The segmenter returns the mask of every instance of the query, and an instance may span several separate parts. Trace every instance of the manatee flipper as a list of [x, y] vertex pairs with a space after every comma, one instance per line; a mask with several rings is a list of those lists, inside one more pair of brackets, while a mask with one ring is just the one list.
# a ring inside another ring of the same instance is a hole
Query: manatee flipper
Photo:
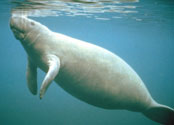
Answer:
[[33, 64], [29, 58], [28, 59], [27, 72], [26, 71], [27, 80], [27, 84], [30, 91], [33, 95], [36, 95], [37, 93], [37, 67]]
[[149, 108], [143, 112], [145, 116], [146, 116], [152, 120], [160, 123], [166, 125], [174, 125], [174, 109], [171, 108], [167, 106], [156, 103], [155, 104], [155, 105]]
[[48, 58], [48, 68], [49, 66], [48, 71], [42, 83], [40, 91], [40, 99], [42, 99], [42, 98], [50, 84], [54, 79], [58, 73], [60, 66], [60, 61], [58, 57], [54, 55], [49, 55]]

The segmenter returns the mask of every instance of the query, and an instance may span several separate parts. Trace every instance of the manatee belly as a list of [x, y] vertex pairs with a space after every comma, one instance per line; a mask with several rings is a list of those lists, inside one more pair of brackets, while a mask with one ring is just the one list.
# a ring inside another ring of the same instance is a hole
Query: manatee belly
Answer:
[[60, 86], [72, 95], [80, 99], [81, 100], [93, 105], [104, 108], [111, 109], [126, 109], [136, 111], [140, 111], [146, 108], [151, 101], [151, 97], [147, 90], [142, 81], [133, 69], [126, 63], [116, 55], [109, 54], [107, 55], [95, 56], [95, 58], [90, 58], [90, 57], [79, 60], [76, 62], [68, 65], [61, 69], [59, 74], [55, 80]]

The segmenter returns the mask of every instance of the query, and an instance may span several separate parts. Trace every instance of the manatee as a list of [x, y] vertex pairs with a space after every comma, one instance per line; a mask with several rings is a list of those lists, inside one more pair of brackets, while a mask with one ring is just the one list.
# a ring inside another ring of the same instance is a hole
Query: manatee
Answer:
[[62, 88], [73, 96], [87, 103], [101, 108], [108, 109], [122, 109], [136, 112], [140, 112], [150, 119], [159, 123], [171, 125], [174, 124], [174, 110], [167, 106], [158, 103], [152, 98], [145, 85], [141, 79], [138, 75], [125, 61], [115, 54], [103, 48], [93, 44], [83, 41], [58, 33], [52, 31], [42, 24], [27, 17], [21, 16], [12, 16], [10, 20], [10, 26], [13, 32], [15, 37], [20, 41], [28, 55], [27, 76], [27, 81], [28, 87], [32, 94], [37, 95], [37, 67], [44, 71], [46, 75], [42, 83], [40, 90], [40, 98], [42, 99], [47, 89], [53, 80]]

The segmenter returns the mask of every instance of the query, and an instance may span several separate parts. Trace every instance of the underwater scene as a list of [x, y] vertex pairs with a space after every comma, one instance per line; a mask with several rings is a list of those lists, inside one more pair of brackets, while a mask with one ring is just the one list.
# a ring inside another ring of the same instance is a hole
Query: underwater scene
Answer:
[[[0, 70], [0, 125], [156, 125], [165, 124], [172, 125], [174, 121], [174, 37], [174, 0], [69, 0], [0, 0]], [[39, 57], [48, 50], [51, 54], [59, 51], [56, 56], [60, 54], [60, 58], [54, 57], [45, 61], [48, 58]], [[25, 20], [30, 22], [31, 27], [24, 23], [20, 19]], [[25, 30], [30, 30], [34, 31], [24, 35]], [[83, 82], [87, 85], [72, 85], [77, 82], [82, 84]], [[37, 41], [41, 42], [40, 46], [34, 45]], [[153, 100], [165, 106], [157, 105]], [[93, 86], [92, 82], [101, 83]], [[160, 107], [160, 110], [149, 110]], [[33, 65], [33, 59], [38, 62]], [[37, 79], [37, 85], [30, 84], [36, 82]], [[61, 44], [55, 43], [61, 40]], [[35, 49], [43, 49], [35, 52]], [[36, 71], [35, 65], [39, 66]], [[61, 37], [60, 33], [66, 35]], [[67, 45], [61, 47], [62, 43]], [[30, 45], [35, 47], [29, 49]], [[56, 36], [53, 32], [59, 33]], [[158, 115], [164, 112], [165, 115]], [[48, 66], [44, 62], [49, 62]], [[31, 83], [27, 85], [28, 80]], [[170, 115], [165, 117], [166, 113]], [[134, 84], [134, 79], [137, 84]], [[26, 41], [32, 43], [25, 43]], [[65, 63], [64, 67], [61, 65]], [[50, 74], [48, 76], [47, 70]]]

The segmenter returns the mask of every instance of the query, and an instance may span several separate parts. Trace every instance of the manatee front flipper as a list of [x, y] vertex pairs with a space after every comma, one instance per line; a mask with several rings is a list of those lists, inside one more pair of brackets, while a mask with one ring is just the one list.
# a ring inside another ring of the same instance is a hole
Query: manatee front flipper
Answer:
[[46, 58], [48, 58], [48, 66], [49, 68], [47, 73], [42, 83], [40, 91], [40, 98], [41, 100], [43, 96], [50, 84], [54, 79], [57, 75], [60, 67], [60, 61], [58, 57], [54, 55], [50, 55]]
[[36, 95], [37, 93], [37, 67], [33, 64], [29, 58], [28, 59], [27, 72], [26, 71], [27, 80], [27, 84], [29, 89], [32, 94]]

